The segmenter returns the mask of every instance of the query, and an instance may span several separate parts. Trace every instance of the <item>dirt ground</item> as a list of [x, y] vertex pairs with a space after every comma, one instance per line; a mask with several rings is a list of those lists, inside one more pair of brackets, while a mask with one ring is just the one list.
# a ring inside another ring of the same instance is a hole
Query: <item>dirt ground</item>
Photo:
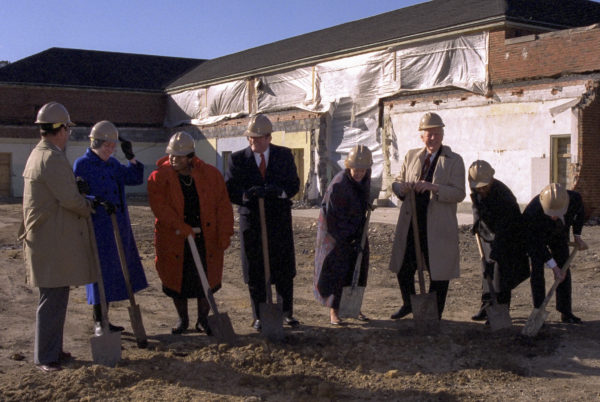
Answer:
[[[256, 401], [303, 400], [429, 400], [433, 401], [568, 400], [600, 400], [600, 325], [599, 272], [600, 226], [585, 226], [583, 236], [591, 248], [576, 257], [574, 265], [574, 312], [584, 320], [583, 325], [564, 325], [553, 307], [545, 325], [535, 339], [524, 339], [518, 334], [532, 309], [529, 282], [522, 283], [513, 294], [512, 310], [513, 328], [493, 333], [485, 325], [469, 320], [479, 307], [480, 285], [480, 265], [474, 240], [465, 226], [460, 229], [461, 277], [451, 282], [446, 309], [439, 333], [424, 335], [416, 334], [412, 318], [394, 321], [388, 317], [402, 304], [395, 276], [387, 270], [394, 227], [389, 224], [373, 224], [370, 229], [372, 262], [362, 311], [372, 319], [366, 323], [350, 320], [342, 327], [329, 326], [328, 311], [314, 300], [312, 293], [313, 263], [316, 222], [309, 218], [294, 218], [298, 276], [295, 281], [295, 314], [302, 324], [298, 329], [287, 329], [284, 343], [272, 343], [264, 340], [250, 327], [251, 319], [248, 291], [242, 280], [237, 232], [226, 254], [223, 289], [216, 294], [220, 309], [228, 314], [239, 337], [236, 345], [219, 344], [211, 337], [190, 331], [183, 335], [171, 335], [170, 328], [175, 324], [176, 314], [170, 299], [163, 294], [153, 263], [152, 213], [143, 201], [130, 206], [134, 231], [150, 287], [137, 295], [149, 341], [148, 349], [138, 349], [131, 331], [126, 302], [112, 304], [110, 321], [127, 327], [122, 337], [122, 359], [115, 369], [92, 364], [90, 338], [93, 332], [92, 311], [86, 303], [84, 288], [72, 289], [65, 330], [65, 348], [76, 357], [63, 371], [49, 374], [40, 372], [33, 364], [33, 339], [38, 292], [26, 285], [21, 246], [15, 239], [21, 212], [20, 204], [5, 202], [0, 207], [0, 401], [40, 400], [233, 400]], [[196, 314], [195, 306], [190, 303], [192, 322]]]

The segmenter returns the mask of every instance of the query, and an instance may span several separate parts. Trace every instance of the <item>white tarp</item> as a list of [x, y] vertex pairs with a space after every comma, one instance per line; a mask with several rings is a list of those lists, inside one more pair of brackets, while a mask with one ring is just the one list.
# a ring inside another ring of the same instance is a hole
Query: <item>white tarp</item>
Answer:
[[[367, 145], [374, 153], [373, 177], [381, 177], [383, 166], [381, 140], [378, 136], [378, 109], [379, 99], [391, 96], [401, 91], [433, 89], [451, 86], [482, 94], [487, 88], [488, 36], [485, 32], [403, 49], [391, 48], [381, 51], [371, 52], [317, 64], [312, 67], [299, 68], [288, 72], [259, 77], [256, 87], [258, 110], [264, 113], [294, 108], [316, 112], [329, 112], [332, 117], [328, 140], [329, 159], [341, 163], [343, 156], [357, 143]], [[232, 82], [184, 92], [170, 96], [168, 114], [165, 125], [170, 126], [185, 122], [200, 125], [209, 124], [248, 113], [246, 80]]]

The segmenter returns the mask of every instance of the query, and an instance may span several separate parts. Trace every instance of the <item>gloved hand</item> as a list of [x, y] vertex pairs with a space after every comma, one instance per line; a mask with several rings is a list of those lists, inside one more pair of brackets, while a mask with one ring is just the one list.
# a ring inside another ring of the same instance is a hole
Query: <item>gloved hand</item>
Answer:
[[121, 148], [127, 160], [132, 160], [135, 156], [132, 149], [132, 143], [129, 141], [120, 136], [119, 135], [119, 140], [121, 143]]
[[76, 176], [76, 183], [80, 194], [89, 195], [91, 191], [89, 184], [82, 177], [78, 176], [77, 178]]
[[249, 199], [254, 198], [264, 198], [265, 196], [265, 187], [263, 186], [253, 186], [247, 190], [246, 194]]
[[265, 184], [265, 195], [269, 197], [280, 197], [283, 193], [283, 189], [277, 186], [271, 184], [267, 184], [266, 186]]
[[479, 232], [480, 220], [478, 219], [473, 222], [473, 224], [471, 230], [470, 229], [471, 234], [476, 235], [474, 234], [479, 234]]
[[101, 197], [95, 197], [92, 205], [95, 210], [99, 207], [97, 206], [102, 206], [105, 210], [108, 215], [115, 213], [116, 209], [114, 205], [110, 202], [106, 200], [105, 200]]

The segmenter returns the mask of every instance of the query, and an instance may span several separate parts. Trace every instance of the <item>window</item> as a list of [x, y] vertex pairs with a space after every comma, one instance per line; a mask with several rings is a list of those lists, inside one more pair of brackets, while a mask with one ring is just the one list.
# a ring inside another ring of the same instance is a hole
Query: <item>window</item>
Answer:
[[571, 140], [570, 135], [551, 136], [551, 182], [556, 182], [561, 184], [568, 188], [572, 185], [569, 173], [569, 167], [571, 160]]

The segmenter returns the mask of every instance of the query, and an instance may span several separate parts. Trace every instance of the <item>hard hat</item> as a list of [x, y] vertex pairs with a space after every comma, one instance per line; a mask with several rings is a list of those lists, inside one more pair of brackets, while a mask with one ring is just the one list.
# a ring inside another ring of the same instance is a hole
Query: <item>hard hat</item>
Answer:
[[191, 135], [184, 131], [180, 131], [173, 134], [166, 149], [166, 153], [170, 155], [177, 156], [183, 156], [195, 152], [195, 145], [194, 140]]
[[556, 216], [562, 219], [569, 205], [569, 196], [567, 190], [560, 183], [551, 183], [542, 190], [539, 196], [540, 202], [545, 214], [549, 216]]
[[356, 145], [351, 149], [345, 162], [345, 166], [348, 168], [363, 169], [367, 169], [371, 168], [372, 164], [372, 154], [368, 147], [361, 145]]
[[440, 127], [445, 127], [441, 117], [437, 113], [427, 112], [422, 117], [419, 124], [419, 131], [431, 128]]
[[68, 126], [72, 126], [76, 125], [70, 120], [69, 114], [67, 110], [62, 104], [55, 102], [49, 102], [41, 107], [37, 115], [36, 124], [52, 124], [54, 129], [58, 128], [62, 125]]
[[92, 129], [89, 136], [90, 139], [108, 141], [117, 143], [118, 139], [118, 130], [115, 125], [111, 121], [104, 120], [95, 124]]
[[469, 184], [472, 189], [488, 186], [492, 182], [495, 171], [487, 161], [481, 160], [477, 160], [473, 162], [469, 168], [468, 174]]
[[262, 114], [257, 114], [251, 118], [247, 129], [244, 134], [245, 136], [250, 137], [259, 137], [267, 135], [273, 133], [272, 124], [268, 117]]

